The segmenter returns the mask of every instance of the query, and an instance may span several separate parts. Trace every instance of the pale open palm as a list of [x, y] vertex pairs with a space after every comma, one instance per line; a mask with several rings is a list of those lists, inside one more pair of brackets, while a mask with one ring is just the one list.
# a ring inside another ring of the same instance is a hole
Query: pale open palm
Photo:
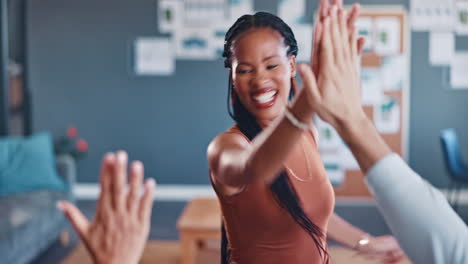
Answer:
[[145, 182], [143, 194], [140, 194], [144, 172], [142, 163], [138, 161], [132, 163], [130, 171], [129, 191], [126, 190], [127, 172], [127, 153], [120, 151], [115, 154], [111, 153], [105, 156], [102, 162], [100, 179], [101, 191], [94, 220], [90, 223], [76, 206], [66, 201], [59, 202], [57, 206], [63, 211], [79, 235], [93, 259], [94, 263], [102, 264], [106, 263], [119, 264], [136, 264], [141, 257], [147, 240], [150, 228], [150, 222], [155, 184], [154, 180], [150, 179]]

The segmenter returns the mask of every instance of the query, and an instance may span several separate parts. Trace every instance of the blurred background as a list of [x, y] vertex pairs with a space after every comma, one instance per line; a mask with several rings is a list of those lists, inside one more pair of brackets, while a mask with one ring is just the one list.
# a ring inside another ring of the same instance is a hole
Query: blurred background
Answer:
[[[188, 202], [197, 197], [215, 197], [209, 182], [205, 148], [213, 138], [233, 124], [227, 112], [228, 72], [221, 57], [225, 32], [240, 15], [257, 11], [267, 11], [281, 16], [292, 28], [298, 40], [300, 61], [307, 61], [310, 56], [312, 27], [318, 0], [135, 0], [131, 1], [117, 0], [1, 0], [0, 157], [0, 208], [10, 208], [8, 220], [0, 220], [0, 252], [9, 252], [11, 256], [5, 263], [59, 263], [76, 252], [77, 237], [53, 207], [58, 192], [76, 202], [88, 216], [92, 217], [99, 192], [98, 175], [101, 158], [106, 152], [125, 149], [132, 160], [141, 160], [145, 165], [146, 177], [156, 178], [158, 185], [150, 240], [178, 241], [180, 231], [175, 226]], [[379, 129], [395, 150], [405, 158], [411, 167], [433, 185], [447, 192], [458, 213], [467, 220], [468, 193], [462, 184], [458, 193], [451, 192], [458, 180], [452, 176], [450, 166], [446, 163], [440, 137], [442, 129], [452, 128], [457, 132], [461, 156], [468, 157], [468, 1], [360, 0], [365, 16], [359, 23], [360, 34], [369, 39], [363, 57], [363, 103]], [[316, 120], [322, 139], [320, 147], [325, 162], [327, 170], [339, 196], [336, 211], [346, 219], [370, 233], [377, 235], [389, 232], [372, 199], [360, 179], [358, 169], [333, 130]], [[32, 242], [25, 238], [35, 232], [39, 236], [33, 253], [22, 253]], [[20, 156], [23, 163], [27, 156], [33, 161], [15, 165], [18, 172], [12, 172], [11, 165]], [[42, 162], [55, 163], [56, 172], [37, 166]], [[355, 1], [343, 1], [348, 6]], [[60, 175], [54, 178], [49, 173]]]

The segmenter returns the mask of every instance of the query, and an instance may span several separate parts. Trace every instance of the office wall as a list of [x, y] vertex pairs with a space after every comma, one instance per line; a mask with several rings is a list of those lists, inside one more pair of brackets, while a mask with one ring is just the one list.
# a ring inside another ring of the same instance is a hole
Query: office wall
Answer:
[[[55, 136], [62, 134], [69, 124], [77, 125], [81, 135], [90, 142], [90, 151], [88, 157], [80, 161], [79, 182], [96, 182], [100, 159], [107, 150], [128, 149], [131, 159], [140, 159], [145, 163], [148, 176], [156, 177], [161, 184], [208, 184], [205, 147], [215, 135], [229, 127], [232, 123], [226, 110], [227, 72], [221, 60], [213, 61], [176, 61], [176, 74], [168, 77], [137, 77], [131, 71], [131, 46], [134, 39], [141, 36], [158, 36], [156, 0], [136, 0], [132, 1], [116, 0], [42, 0], [28, 2], [28, 46], [30, 79], [29, 84], [33, 94], [33, 125], [35, 131], [50, 130]], [[412, 33], [411, 53], [411, 84], [409, 161], [411, 166], [438, 187], [445, 187], [448, 183], [438, 139], [439, 130], [446, 127], [454, 127], [459, 131], [464, 153], [468, 159], [468, 91], [454, 91], [442, 87], [443, 69], [430, 66], [428, 62], [428, 33]], [[276, 11], [276, 1], [258, 1], [254, 2], [256, 10]], [[408, 0], [366, 0], [360, 4], [399, 4], [408, 7]], [[468, 50], [468, 38], [457, 38], [457, 48]], [[308, 2], [307, 14], [310, 20], [317, 4], [316, 0]]]

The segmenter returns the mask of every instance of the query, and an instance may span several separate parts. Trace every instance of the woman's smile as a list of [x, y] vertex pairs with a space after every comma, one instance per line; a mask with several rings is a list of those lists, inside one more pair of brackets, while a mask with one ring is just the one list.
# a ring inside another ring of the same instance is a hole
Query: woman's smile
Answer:
[[251, 94], [251, 97], [253, 101], [256, 108], [259, 109], [263, 109], [272, 107], [275, 103], [277, 98], [278, 92], [278, 90], [274, 89], [261, 89]]

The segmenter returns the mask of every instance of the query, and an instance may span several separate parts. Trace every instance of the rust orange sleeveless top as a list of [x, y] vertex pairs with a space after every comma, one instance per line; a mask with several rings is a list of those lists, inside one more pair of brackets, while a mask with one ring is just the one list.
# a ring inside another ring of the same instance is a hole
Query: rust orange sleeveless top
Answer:
[[[308, 264], [323, 263], [323, 259], [309, 234], [298, 225], [285, 209], [280, 208], [267, 184], [249, 184], [239, 193], [232, 196], [225, 196], [216, 190], [221, 206], [231, 253], [231, 264]], [[333, 189], [326, 175], [318, 150], [316, 141], [312, 133], [304, 133], [300, 140], [287, 159], [285, 165], [287, 174], [296, 190], [304, 210], [308, 217], [326, 234], [328, 220], [334, 209], [334, 194]], [[224, 133], [238, 133], [248, 140], [236, 126], [235, 126]], [[325, 245], [326, 241], [322, 241]]]

